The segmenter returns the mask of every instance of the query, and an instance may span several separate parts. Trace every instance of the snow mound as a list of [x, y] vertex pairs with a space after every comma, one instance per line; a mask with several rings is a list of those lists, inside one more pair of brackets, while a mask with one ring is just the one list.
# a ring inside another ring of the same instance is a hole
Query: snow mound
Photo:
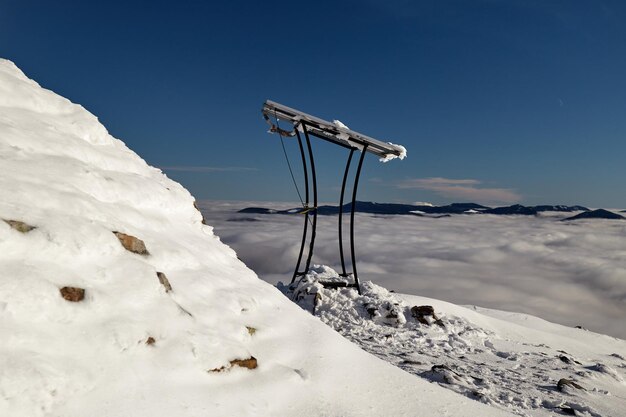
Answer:
[[332, 123], [339, 128], [348, 130], [349, 129], [348, 126], [344, 124], [344, 123], [339, 120], [333, 120]]
[[[626, 342], [608, 337], [552, 324], [527, 315], [486, 310], [476, 311], [425, 298], [395, 294], [370, 282], [361, 283], [362, 296], [353, 288], [330, 289], [328, 283], [348, 282], [327, 266], [314, 266], [308, 275], [291, 285], [279, 284], [279, 289], [295, 302], [365, 350], [408, 372], [477, 401], [523, 416], [550, 416], [571, 413], [581, 416], [621, 416], [626, 407], [626, 365], [623, 354], [626, 350]], [[498, 316], [508, 320], [493, 318], [488, 315]]]
[[233, 250], [222, 244], [194, 207], [194, 199], [184, 188], [147, 164], [120, 141], [112, 137], [91, 113], [29, 80], [13, 63], [0, 59], [0, 299], [0, 417], [65, 416], [285, 416], [477, 415], [501, 415], [422, 381], [367, 354], [294, 305], [240, 262]]
[[407, 155], [407, 151], [405, 147], [401, 145], [394, 144], [390, 142], [387, 142], [388, 144], [393, 146], [396, 147], [399, 152], [399, 155], [392, 154], [388, 154], [384, 157], [379, 159], [381, 163], [382, 162], [385, 163], [397, 158], [401, 160], [403, 160]]

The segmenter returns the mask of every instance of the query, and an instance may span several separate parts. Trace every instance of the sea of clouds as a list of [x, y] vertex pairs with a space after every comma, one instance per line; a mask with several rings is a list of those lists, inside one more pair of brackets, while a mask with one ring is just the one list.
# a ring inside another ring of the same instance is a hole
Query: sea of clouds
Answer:
[[[358, 272], [361, 280], [369, 280], [398, 292], [435, 298], [463, 305], [472, 305], [531, 314], [555, 322], [571, 326], [579, 325], [590, 330], [626, 339], [626, 221], [596, 220], [561, 222], [565, 214], [534, 216], [459, 215], [440, 218], [408, 216], [380, 216], [356, 214], [356, 250]], [[253, 215], [236, 213], [239, 209], [251, 206], [290, 208], [290, 204], [204, 201], [199, 203], [209, 225], [214, 226], [216, 234], [236, 251], [241, 259], [263, 279], [271, 283], [290, 281], [299, 250], [304, 217], [300, 215]], [[329, 265], [339, 271], [337, 216], [319, 216], [313, 263]], [[348, 224], [346, 215], [344, 227], [346, 261], [349, 267]]]

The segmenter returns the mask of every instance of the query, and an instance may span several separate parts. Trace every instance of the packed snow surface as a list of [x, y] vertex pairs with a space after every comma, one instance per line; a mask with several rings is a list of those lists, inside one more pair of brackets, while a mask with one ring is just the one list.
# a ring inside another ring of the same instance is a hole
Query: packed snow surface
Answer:
[[247, 268], [230, 248], [222, 244], [194, 207], [194, 198], [181, 186], [148, 165], [120, 141], [113, 138], [91, 113], [29, 80], [13, 63], [0, 59], [0, 329], [0, 417], [63, 416], [136, 416], [497, 416], [505, 414], [398, 369], [358, 348], [298, 307]]
[[423, 379], [499, 409], [507, 410], [522, 416], [544, 416], [567, 415], [599, 417], [623, 417], [626, 410], [626, 341], [581, 330], [568, 328], [527, 315], [471, 307], [467, 308], [423, 297], [394, 294], [368, 281], [362, 285], [362, 296], [353, 288], [328, 289], [322, 283], [345, 281], [334, 270], [325, 266], [316, 266], [305, 277], [291, 285], [279, 284], [279, 288], [294, 301], [367, 351]]

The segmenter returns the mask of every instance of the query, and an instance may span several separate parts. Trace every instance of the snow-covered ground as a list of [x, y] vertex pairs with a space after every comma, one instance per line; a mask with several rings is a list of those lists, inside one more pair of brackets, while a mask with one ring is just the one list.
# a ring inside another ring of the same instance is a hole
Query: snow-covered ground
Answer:
[[[470, 304], [502, 310], [523, 312], [572, 327], [579, 325], [594, 331], [626, 339], [626, 222], [611, 220], [558, 221], [572, 213], [546, 213], [541, 216], [456, 215], [442, 218], [356, 214], [356, 254], [361, 278], [401, 293], [418, 294], [463, 305]], [[302, 233], [302, 216], [236, 214], [238, 209], [252, 206], [271, 207], [282, 209], [297, 206], [284, 203], [200, 201], [199, 206], [224, 242], [236, 250], [239, 257], [263, 279], [274, 284], [292, 273]], [[336, 216], [319, 216], [314, 262], [339, 269]]]
[[292, 303], [274, 287], [259, 279], [203, 222], [192, 197], [184, 188], [148, 165], [120, 141], [111, 137], [97, 119], [83, 108], [37, 85], [9, 61], [0, 60], [0, 309], [0, 417], [75, 416], [418, 416], [500, 416], [504, 413], [405, 372], [365, 352]]
[[600, 417], [622, 417], [626, 411], [626, 341], [578, 329], [566, 328], [529, 315], [477, 308], [467, 308], [428, 298], [392, 293], [368, 281], [363, 284], [363, 295], [359, 296], [355, 289], [326, 289], [319, 282], [342, 280], [333, 269], [317, 265], [309, 275], [290, 286], [278, 284], [287, 296], [365, 350], [417, 376], [481, 402], [524, 416], [570, 415]]

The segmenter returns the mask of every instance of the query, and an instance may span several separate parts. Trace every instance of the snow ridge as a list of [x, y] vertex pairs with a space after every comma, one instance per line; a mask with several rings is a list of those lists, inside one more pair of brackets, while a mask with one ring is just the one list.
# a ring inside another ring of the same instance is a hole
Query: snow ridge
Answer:
[[194, 206], [194, 199], [184, 188], [150, 166], [118, 140], [110, 136], [93, 114], [29, 80], [12, 62], [0, 59], [0, 296], [0, 415], [13, 417], [64, 416], [234, 416], [297, 416], [506, 415], [424, 382], [363, 352], [293, 304], [274, 288], [258, 279], [213, 233]]

